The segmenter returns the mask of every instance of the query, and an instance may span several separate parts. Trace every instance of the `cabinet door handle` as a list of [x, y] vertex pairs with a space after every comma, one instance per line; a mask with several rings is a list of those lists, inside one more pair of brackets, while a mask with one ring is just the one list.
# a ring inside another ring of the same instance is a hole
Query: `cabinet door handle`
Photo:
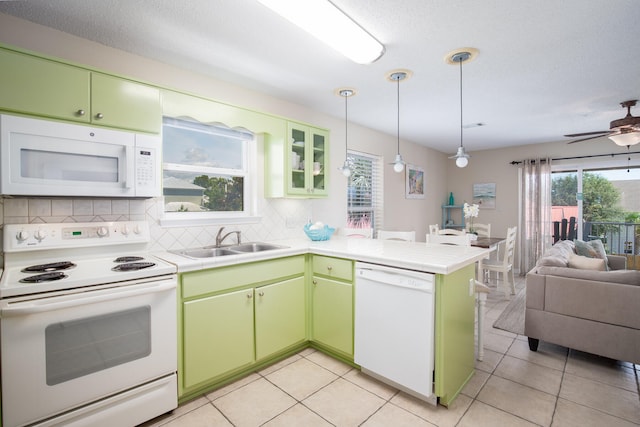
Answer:
[[80, 109], [76, 111], [76, 115], [79, 116], [84, 116], [85, 114], [85, 110], [81, 109]]
[[254, 296], [253, 295], [252, 293], [247, 293], [247, 295], [246, 295], [248, 299], [250, 299]]
[[328, 266], [327, 269], [330, 273], [332, 270], [332, 266]]
[[259, 294], [259, 296], [263, 297], [264, 295], [264, 291], [260, 291]]
[[315, 280], [312, 281], [313, 285], [317, 285], [317, 281]]
[[97, 113], [95, 117], [97, 118], [95, 119], [101, 119], [105, 116], [101, 113]]

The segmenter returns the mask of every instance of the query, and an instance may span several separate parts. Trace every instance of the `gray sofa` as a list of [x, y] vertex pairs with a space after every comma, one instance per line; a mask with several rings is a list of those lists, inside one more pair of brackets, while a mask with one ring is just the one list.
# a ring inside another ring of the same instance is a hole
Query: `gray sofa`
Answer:
[[[560, 241], [548, 250], [526, 277], [526, 295], [525, 334], [528, 338], [530, 350], [536, 351], [540, 340], [618, 360], [640, 364], [640, 271], [626, 269], [626, 258], [622, 256], [608, 256], [606, 262], [609, 271], [599, 271], [583, 268], [572, 268], [586, 261], [575, 254], [575, 244], [570, 241]], [[587, 260], [590, 264], [596, 260]]]

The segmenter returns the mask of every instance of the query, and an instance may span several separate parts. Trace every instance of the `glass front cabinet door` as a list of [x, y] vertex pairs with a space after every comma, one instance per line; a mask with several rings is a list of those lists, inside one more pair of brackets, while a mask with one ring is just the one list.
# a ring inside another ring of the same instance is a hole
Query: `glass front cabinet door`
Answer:
[[288, 194], [297, 195], [308, 197], [327, 197], [327, 176], [326, 172], [328, 167], [328, 132], [323, 130], [295, 123], [289, 122], [287, 127], [289, 142], [289, 163], [286, 167], [289, 171], [288, 184]]

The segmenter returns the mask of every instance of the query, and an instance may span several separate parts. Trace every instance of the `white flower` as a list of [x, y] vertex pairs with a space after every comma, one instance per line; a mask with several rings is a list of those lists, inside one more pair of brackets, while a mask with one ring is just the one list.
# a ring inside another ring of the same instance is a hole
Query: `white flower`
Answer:
[[479, 213], [479, 205], [477, 204], [469, 205], [469, 204], [465, 202], [463, 208], [463, 210], [465, 218], [468, 218], [477, 217]]

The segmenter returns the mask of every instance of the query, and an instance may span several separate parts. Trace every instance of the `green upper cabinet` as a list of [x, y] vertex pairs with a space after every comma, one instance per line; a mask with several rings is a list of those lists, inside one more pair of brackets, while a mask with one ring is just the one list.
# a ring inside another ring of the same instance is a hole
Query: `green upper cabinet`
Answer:
[[162, 112], [160, 100], [160, 92], [158, 88], [100, 73], [91, 72], [91, 119], [92, 123], [106, 126], [160, 134], [162, 123]]
[[288, 194], [293, 195], [298, 195], [312, 197], [327, 197], [326, 175], [328, 159], [328, 133], [329, 132], [292, 122], [288, 122], [287, 127], [289, 140], [287, 153], [289, 160], [287, 164], [288, 176]]
[[0, 49], [0, 67], [2, 74], [0, 81], [0, 108], [4, 110], [74, 121], [89, 123], [90, 101], [90, 71], [61, 63], [7, 50]]
[[161, 113], [160, 90], [155, 87], [43, 58], [8, 50], [0, 49], [0, 67], [2, 74], [0, 81], [0, 109], [6, 111], [103, 126], [153, 133], [160, 133], [162, 118]]
[[286, 138], [267, 141], [265, 147], [265, 193], [266, 197], [282, 197], [319, 198], [328, 196], [329, 147], [329, 131], [294, 122], [286, 122]]

